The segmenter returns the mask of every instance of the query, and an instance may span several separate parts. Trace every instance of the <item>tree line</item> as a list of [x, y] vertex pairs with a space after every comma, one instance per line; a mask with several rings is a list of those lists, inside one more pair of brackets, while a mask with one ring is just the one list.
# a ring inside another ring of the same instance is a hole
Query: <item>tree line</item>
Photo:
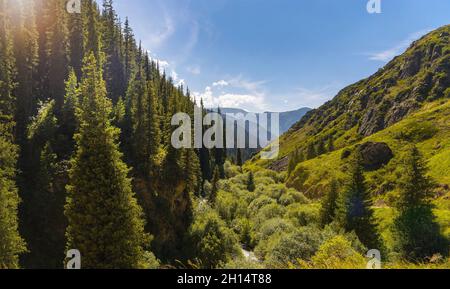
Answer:
[[112, 0], [104, 0], [100, 8], [93, 0], [82, 0], [82, 13], [68, 14], [63, 0], [0, 0], [0, 244], [0, 268], [62, 268], [66, 250], [77, 249], [82, 252], [84, 268], [148, 268], [157, 266], [157, 259], [169, 263], [188, 255], [185, 236], [193, 218], [191, 195], [204, 195], [204, 186], [215, 177], [223, 178], [223, 168], [227, 152], [223, 149], [174, 149], [170, 144], [172, 115], [180, 111], [193, 114], [196, 104], [188, 89], [176, 84], [135, 38], [128, 19], [122, 22], [113, 8]]

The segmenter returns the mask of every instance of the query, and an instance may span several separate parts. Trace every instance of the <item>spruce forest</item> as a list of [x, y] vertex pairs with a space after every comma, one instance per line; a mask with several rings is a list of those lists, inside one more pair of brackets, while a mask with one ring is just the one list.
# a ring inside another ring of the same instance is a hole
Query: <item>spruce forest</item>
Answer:
[[187, 88], [170, 77], [134, 35], [130, 19], [119, 17], [111, 0], [82, 0], [82, 13], [67, 13], [65, 0], [0, 0], [0, 269], [64, 269], [69, 259], [68, 250], [80, 250], [82, 269], [158, 269], [167, 268], [220, 269], [312, 269], [367, 268], [367, 251], [375, 249], [381, 252], [383, 268], [450, 268], [450, 26], [441, 27], [413, 43], [404, 54], [395, 58], [375, 74], [340, 91], [334, 99], [309, 112], [280, 137], [280, 155], [275, 160], [265, 160], [257, 153], [239, 149], [207, 148], [176, 149], [171, 145], [173, 115], [181, 111], [193, 117], [196, 106], [206, 115], [208, 109]]

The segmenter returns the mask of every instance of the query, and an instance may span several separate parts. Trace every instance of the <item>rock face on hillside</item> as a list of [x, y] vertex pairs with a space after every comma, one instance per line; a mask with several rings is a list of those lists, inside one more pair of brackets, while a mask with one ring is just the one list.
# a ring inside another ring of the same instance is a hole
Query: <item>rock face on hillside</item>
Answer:
[[389, 163], [389, 162], [394, 156], [392, 151], [389, 146], [385, 143], [380, 143], [368, 142], [359, 146], [358, 149], [361, 154], [362, 158], [362, 163], [363, 167], [367, 170], [376, 170]]

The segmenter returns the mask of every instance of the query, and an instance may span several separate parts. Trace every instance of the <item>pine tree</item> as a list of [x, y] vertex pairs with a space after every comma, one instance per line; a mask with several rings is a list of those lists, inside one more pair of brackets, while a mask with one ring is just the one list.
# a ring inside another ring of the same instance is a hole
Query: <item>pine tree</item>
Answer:
[[75, 141], [72, 139], [75, 134], [78, 123], [76, 115], [77, 114], [76, 110], [79, 104], [80, 93], [78, 86], [77, 77], [74, 69], [70, 69], [68, 80], [66, 82], [66, 92], [59, 122], [59, 142], [57, 151], [59, 156], [63, 159], [68, 159], [73, 151], [75, 146]]
[[254, 192], [256, 188], [254, 181], [254, 177], [253, 172], [250, 171], [248, 175], [247, 184], [246, 182], [247, 188], [247, 190], [251, 192]]
[[431, 258], [435, 254], [448, 255], [448, 251], [449, 241], [444, 238], [440, 233], [440, 228], [433, 213], [433, 206], [430, 201], [434, 185], [431, 179], [426, 175], [427, 169], [420, 153], [414, 145], [408, 151], [406, 158], [404, 159], [402, 177], [399, 181], [399, 186], [400, 193], [396, 206], [399, 214], [394, 221], [394, 232], [397, 248], [402, 257], [409, 261], [422, 262], [427, 258]]
[[[146, 109], [146, 113], [148, 114], [147, 121], [148, 121], [147, 128], [147, 132], [149, 141], [148, 145], [149, 149], [149, 166], [150, 176], [156, 177], [158, 170], [159, 165], [158, 154], [160, 153], [161, 139], [160, 121], [158, 113], [158, 109], [157, 94], [155, 86], [152, 81], [148, 81], [148, 103]], [[198, 160], [196, 157], [194, 161], [194, 166], [197, 164]], [[194, 156], [191, 157], [194, 158]]]
[[[215, 147], [214, 150], [214, 157], [215, 165], [218, 167], [219, 171], [219, 175], [221, 179], [225, 178], [225, 173], [224, 166], [226, 158], [226, 150], [224, 145], [221, 146], [223, 147]], [[225, 133], [226, 131], [224, 127], [222, 131], [223, 137], [223, 144], [227, 143], [226, 142], [225, 137]], [[218, 108], [217, 113], [222, 117], [220, 108]], [[225, 126], [225, 121], [224, 124]]]
[[201, 181], [200, 183], [201, 176], [200, 171], [200, 165], [198, 157], [194, 150], [190, 149], [186, 149], [183, 155], [184, 163], [183, 162], [184, 173], [183, 177], [186, 182], [186, 191], [191, 192], [198, 193], [200, 190]]
[[150, 106], [149, 101], [149, 96], [148, 87], [142, 73], [142, 68], [138, 71], [130, 82], [129, 88], [126, 96], [131, 104], [131, 111], [132, 150], [133, 152], [132, 156], [134, 167], [144, 174], [149, 170], [150, 153], [149, 150], [150, 139], [149, 128], [150, 123], [148, 110]]
[[236, 151], [236, 165], [240, 167], [242, 167], [243, 163], [242, 156], [242, 152], [240, 148], [237, 148]]
[[0, 165], [0, 245], [0, 269], [13, 269], [19, 267], [19, 255], [26, 251], [25, 244], [18, 231], [18, 205], [20, 200], [17, 191], [15, 182], [16, 172], [17, 148], [13, 143], [13, 130], [14, 124], [12, 119], [14, 111], [13, 107], [14, 99], [12, 92], [14, 88], [13, 77], [14, 79], [15, 65], [13, 55], [12, 39], [10, 33], [10, 20], [8, 16], [8, 12], [11, 4], [8, 0], [0, 0]]
[[67, 238], [67, 249], [77, 248], [83, 256], [83, 268], [142, 268], [147, 267], [144, 258], [144, 246], [149, 243], [149, 238], [144, 232], [144, 223], [142, 217], [142, 211], [137, 202], [131, 187], [131, 182], [127, 175], [129, 170], [121, 158], [117, 142], [118, 129], [111, 126], [109, 119], [111, 111], [111, 103], [106, 97], [105, 85], [102, 76], [102, 72], [97, 63], [93, 53], [84, 59], [83, 78], [81, 85], [82, 100], [81, 107], [79, 132], [76, 137], [77, 143], [77, 151], [72, 163], [72, 167], [70, 171], [70, 183], [65, 213], [68, 219]]
[[102, 24], [103, 30], [102, 36], [103, 46], [103, 51], [106, 57], [104, 69], [105, 76], [104, 76], [106, 84], [108, 96], [115, 104], [119, 99], [119, 98], [125, 94], [125, 89], [124, 68], [121, 59], [121, 36], [120, 25], [118, 22], [118, 18], [114, 9], [112, 0], [103, 0]]
[[84, 55], [88, 55], [92, 52], [97, 60], [97, 64], [102, 67], [104, 63], [104, 55], [102, 52], [102, 48], [101, 33], [100, 26], [99, 17], [96, 4], [93, 0], [85, 0], [83, 16], [84, 38], [83, 42], [84, 46], [83, 47]]
[[60, 148], [57, 139], [58, 121], [55, 116], [55, 99], [42, 104], [38, 111], [37, 116], [33, 118], [27, 132], [30, 154], [27, 158], [28, 165], [23, 177], [28, 177], [21, 187], [23, 198], [21, 221], [23, 234], [27, 241], [30, 252], [22, 258], [23, 265], [29, 268], [44, 269], [61, 267], [61, 262], [64, 257], [64, 230], [66, 225], [63, 210], [65, 198], [65, 171], [58, 161], [53, 148]]
[[328, 191], [324, 197], [323, 196], [321, 207], [320, 216], [321, 226], [325, 226], [333, 222], [336, 216], [338, 196], [338, 184], [336, 180], [332, 180], [330, 184], [330, 187]]
[[15, 8], [13, 27], [14, 44], [14, 49], [17, 71], [17, 75], [16, 79], [17, 85], [15, 90], [16, 102], [16, 113], [15, 117], [16, 123], [16, 134], [18, 143], [24, 147], [26, 138], [26, 130], [29, 120], [34, 113], [37, 103], [36, 99], [37, 89], [36, 77], [38, 60], [38, 37], [36, 27], [34, 11], [34, 1], [30, 0], [22, 0], [13, 5]]
[[135, 72], [136, 62], [136, 48], [135, 50], [136, 45], [134, 37], [133, 32], [129, 24], [128, 18], [126, 18], [124, 26], [124, 75], [126, 83], [128, 83], [132, 76], [134, 70]]
[[[69, 39], [68, 39], [70, 50], [69, 54], [70, 58], [70, 66], [74, 69], [77, 79], [81, 79], [82, 75], [82, 64], [84, 52], [84, 34], [83, 13], [74, 13], [69, 15], [68, 14], [68, 19]], [[83, 12], [85, 8], [83, 6], [82, 10]]]
[[307, 147], [306, 155], [306, 159], [309, 160], [315, 158], [317, 155], [316, 150], [313, 143], [309, 143]]
[[45, 58], [41, 64], [45, 67], [41, 70], [43, 79], [45, 83], [42, 93], [44, 98], [54, 99], [56, 102], [56, 113], [58, 116], [64, 101], [65, 89], [65, 81], [68, 75], [68, 67], [69, 61], [68, 56], [69, 52], [68, 45], [67, 13], [60, 0], [47, 0], [44, 5], [46, 6], [44, 17], [47, 22], [45, 33]]
[[[19, 255], [26, 251], [25, 244], [18, 231], [18, 207], [20, 199], [19, 198], [14, 180], [16, 172], [15, 168], [17, 153], [17, 147], [12, 144], [8, 139], [10, 139], [11, 135], [5, 132], [3, 127], [0, 127], [0, 163], [2, 164], [0, 168], [0, 255], [0, 269], [14, 269], [19, 267]], [[1, 0], [0, 3], [0, 9], [4, 5]]]
[[[205, 180], [211, 180], [212, 176], [211, 160], [209, 148], [208, 150], [202, 143], [202, 147], [199, 150], [199, 155], [200, 163], [202, 174], [202, 179]], [[200, 108], [203, 114], [205, 112], [203, 102], [201, 99], [200, 104]]]
[[340, 197], [338, 206], [337, 219], [340, 225], [348, 232], [355, 231], [356, 234], [361, 242], [370, 249], [375, 249], [382, 250], [381, 240], [377, 230], [377, 226], [373, 215], [372, 202], [371, 197], [367, 189], [365, 179], [363, 172], [362, 162], [360, 153], [355, 153], [351, 164], [349, 180], [344, 189], [344, 193]]
[[211, 186], [211, 192], [209, 196], [208, 197], [209, 202], [212, 204], [214, 204], [216, 200], [217, 194], [219, 189], [220, 173], [219, 166], [218, 168], [217, 164], [214, 170]]
[[297, 165], [299, 162], [299, 153], [300, 153], [298, 149], [291, 154], [291, 155], [289, 159], [288, 168], [288, 176], [290, 176], [295, 169]]

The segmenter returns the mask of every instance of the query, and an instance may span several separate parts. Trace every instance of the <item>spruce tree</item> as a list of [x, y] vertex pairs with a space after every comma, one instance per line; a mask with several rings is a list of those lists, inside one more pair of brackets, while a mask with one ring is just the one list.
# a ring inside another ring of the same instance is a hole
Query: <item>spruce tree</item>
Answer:
[[13, 129], [14, 125], [13, 118], [14, 108], [13, 110], [14, 98], [12, 93], [14, 86], [13, 82], [15, 67], [11, 35], [9, 28], [10, 23], [8, 13], [11, 3], [7, 0], [0, 0], [0, 165], [0, 265], [0, 269], [14, 269], [19, 267], [19, 255], [26, 251], [25, 244], [18, 231], [18, 205], [20, 200], [17, 191], [15, 182], [16, 172], [17, 148], [13, 143]]
[[36, 108], [37, 85], [36, 78], [38, 59], [38, 36], [36, 28], [34, 9], [34, 0], [22, 0], [13, 5], [15, 9], [13, 25], [14, 50], [17, 70], [17, 75], [16, 79], [17, 85], [14, 93], [16, 97], [16, 112], [15, 116], [16, 124], [16, 134], [18, 143], [23, 147], [26, 139], [26, 130], [29, 120], [33, 115]]
[[407, 150], [407, 154], [403, 162], [403, 167], [402, 176], [398, 183], [399, 193], [399, 198], [396, 205], [399, 214], [394, 221], [394, 232], [396, 243], [396, 248], [402, 257], [409, 261], [422, 262], [427, 258], [431, 258], [435, 254], [448, 255], [448, 251], [449, 241], [444, 238], [440, 232], [440, 228], [433, 213], [433, 206], [430, 200], [433, 194], [434, 182], [426, 175], [427, 169], [420, 153], [416, 147], [413, 146]]
[[127, 96], [130, 100], [131, 106], [131, 118], [132, 144], [131, 148], [133, 153], [132, 156], [134, 167], [144, 174], [148, 172], [149, 168], [150, 155], [149, 148], [150, 141], [149, 128], [150, 123], [148, 110], [150, 106], [149, 103], [149, 96], [148, 87], [142, 73], [142, 69], [139, 69], [131, 81], [128, 89]]
[[77, 114], [76, 110], [79, 104], [80, 93], [79, 92], [77, 77], [74, 69], [70, 69], [68, 80], [66, 82], [66, 92], [59, 122], [59, 127], [58, 131], [59, 135], [58, 154], [62, 159], [66, 159], [70, 158], [71, 154], [74, 150], [75, 144], [73, 137], [76, 131], [78, 125], [76, 115]]
[[[17, 155], [17, 147], [12, 144], [10, 140], [11, 136], [10, 132], [5, 131], [4, 124], [0, 124], [0, 211], [0, 269], [14, 269], [19, 267], [19, 255], [26, 251], [25, 243], [18, 233], [18, 206], [20, 201], [14, 180], [15, 180], [16, 171], [15, 167]], [[1, 8], [2, 3], [0, 3]]]
[[102, 66], [104, 62], [104, 55], [102, 52], [101, 29], [101, 24], [99, 20], [99, 13], [95, 1], [91, 0], [84, 0], [83, 24], [84, 32], [83, 31], [84, 38], [83, 42], [84, 56], [89, 55], [90, 52], [94, 53], [98, 65]]
[[253, 172], [250, 171], [248, 175], [247, 184], [246, 182], [247, 189], [248, 191], [253, 192], [255, 191], [256, 187], [255, 185]]
[[289, 159], [288, 168], [288, 176], [290, 176], [295, 169], [297, 165], [299, 162], [299, 151], [297, 148], [291, 155]]
[[[202, 179], [210, 181], [212, 177], [211, 158], [209, 149], [205, 147], [203, 143], [202, 142], [202, 146], [199, 150], [199, 155], [200, 163], [202, 174]], [[205, 112], [204, 106], [203, 104], [203, 100], [200, 100], [200, 108], [203, 115]], [[205, 129], [205, 127], [203, 127], [203, 132]]]
[[75, 73], [78, 80], [81, 79], [84, 49], [84, 33], [83, 16], [84, 6], [82, 9], [82, 13], [75, 13], [68, 15], [68, 26], [69, 34], [68, 39], [70, 50], [69, 54], [70, 58], [70, 65], [74, 70]]
[[306, 154], [306, 159], [309, 160], [314, 158], [318, 155], [317, 154], [315, 147], [313, 143], [309, 143], [307, 147]]
[[243, 163], [242, 156], [242, 150], [239, 148], [237, 148], [236, 151], [236, 165], [240, 167], [242, 167]]
[[350, 165], [350, 172], [349, 179], [344, 189], [344, 193], [340, 197], [338, 207], [337, 218], [340, 225], [348, 232], [354, 231], [362, 243], [370, 249], [374, 249], [383, 250], [381, 240], [377, 230], [377, 226], [373, 215], [372, 200], [366, 185], [365, 178], [363, 173], [362, 160], [360, 153], [355, 153], [355, 154]]
[[[224, 178], [225, 176], [224, 166], [226, 158], [226, 151], [225, 146], [224, 144], [226, 143], [225, 134], [226, 132], [225, 127], [222, 130], [223, 138], [222, 137], [223, 141], [222, 147], [215, 147], [214, 150], [214, 158], [215, 164], [218, 168], [219, 170], [219, 174], [220, 178]], [[221, 118], [222, 116], [221, 111], [218, 107], [217, 112]], [[225, 126], [225, 122], [222, 124]]]
[[214, 170], [211, 186], [211, 192], [209, 196], [208, 197], [209, 202], [212, 204], [214, 204], [216, 200], [217, 194], [219, 189], [220, 173], [219, 166], [218, 168], [217, 164]]
[[42, 72], [43, 81], [45, 82], [42, 93], [42, 97], [56, 100], [56, 113], [59, 117], [59, 113], [64, 101], [65, 89], [65, 81], [68, 75], [69, 53], [69, 46], [67, 23], [67, 13], [65, 5], [59, 0], [49, 0], [44, 3], [46, 8], [43, 17], [45, 17], [47, 24], [45, 32], [45, 58], [43, 61], [42, 65], [44, 65]]
[[55, 101], [51, 100], [42, 104], [36, 117], [34, 117], [28, 129], [28, 142], [31, 148], [30, 155], [27, 159], [28, 163], [28, 170], [23, 177], [27, 177], [26, 182], [21, 188], [23, 199], [21, 221], [23, 234], [27, 241], [30, 252], [23, 257], [23, 264], [28, 268], [39, 269], [60, 268], [64, 255], [64, 239], [65, 221], [63, 210], [65, 199], [66, 170], [67, 164], [63, 165], [59, 163], [54, 148], [60, 148], [57, 139], [58, 121], [55, 116]]
[[[160, 121], [158, 113], [158, 105], [157, 94], [156, 90], [155, 85], [152, 81], [148, 81], [148, 98], [146, 110], [147, 118], [146, 117], [147, 125], [147, 132], [149, 141], [148, 145], [149, 159], [149, 172], [151, 177], [155, 178], [158, 172], [159, 163], [158, 156], [160, 152], [161, 142], [161, 138]], [[193, 166], [196, 166], [198, 162], [198, 158], [195, 158]], [[194, 158], [194, 156], [191, 157]]]
[[144, 246], [148, 245], [149, 238], [144, 232], [144, 223], [142, 217], [142, 210], [138, 205], [131, 187], [131, 180], [127, 177], [129, 170], [126, 165], [121, 159], [122, 155], [119, 151], [117, 141], [118, 129], [110, 125], [111, 102], [106, 98], [105, 83], [93, 53], [84, 59], [83, 76], [81, 84], [82, 104], [79, 118], [80, 124], [79, 132], [76, 136], [77, 148], [70, 172], [70, 184], [68, 188], [69, 193], [65, 210], [68, 219], [67, 238], [67, 249], [79, 249], [83, 257], [83, 268], [143, 268], [147, 267], [144, 257]]
[[132, 76], [134, 70], [135, 72], [136, 62], [136, 43], [134, 37], [133, 32], [129, 24], [128, 18], [126, 18], [124, 26], [124, 53], [123, 51], [124, 57], [124, 75], [126, 83], [128, 83]]
[[325, 226], [329, 224], [334, 221], [336, 215], [338, 195], [338, 185], [337, 181], [333, 179], [330, 184], [330, 188], [328, 190], [326, 194], [323, 198], [321, 204], [320, 217], [320, 221], [322, 226]]
[[123, 64], [121, 60], [121, 28], [119, 23], [118, 25], [118, 18], [114, 9], [112, 0], [103, 0], [102, 25], [102, 40], [103, 44], [102, 46], [105, 57], [104, 76], [106, 84], [108, 96], [115, 104], [122, 95], [124, 97], [125, 89]]

